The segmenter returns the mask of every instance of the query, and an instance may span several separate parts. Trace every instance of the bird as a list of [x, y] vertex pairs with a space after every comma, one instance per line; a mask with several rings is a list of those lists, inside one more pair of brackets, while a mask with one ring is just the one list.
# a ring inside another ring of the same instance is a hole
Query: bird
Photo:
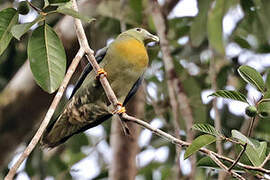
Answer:
[[[72, 136], [88, 129], [97, 126], [114, 115], [114, 107], [109, 101], [101, 84], [90, 63], [88, 63], [82, 73], [74, 87], [68, 102], [63, 111], [46, 129], [41, 139], [41, 143], [42, 147], [53, 148], [65, 142]], [[115, 94], [119, 103], [117, 104], [124, 107], [137, 91], [143, 79], [143, 75], [147, 68], [149, 63], [149, 59], [146, 48], [146, 45], [151, 42], [158, 43], [159, 41], [159, 37], [152, 34], [142, 28], [134, 28], [123, 32], [110, 44], [96, 53], [95, 57], [101, 69], [101, 73], [105, 74]]]

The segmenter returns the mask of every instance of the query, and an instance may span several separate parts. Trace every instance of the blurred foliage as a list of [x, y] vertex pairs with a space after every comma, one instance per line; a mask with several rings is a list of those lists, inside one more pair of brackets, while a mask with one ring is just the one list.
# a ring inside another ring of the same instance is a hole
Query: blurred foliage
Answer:
[[[202, 101], [202, 94], [212, 88], [209, 73], [209, 62], [218, 56], [216, 63], [216, 78], [218, 89], [225, 89], [229, 87], [240, 92], [246, 96], [248, 92], [245, 81], [243, 81], [237, 71], [241, 64], [257, 64], [262, 76], [268, 75], [265, 86], [270, 88], [269, 71], [267, 66], [260, 63], [259, 58], [269, 58], [270, 48], [270, 24], [268, 20], [270, 11], [270, 0], [197, 0], [198, 12], [195, 17], [178, 17], [171, 14], [167, 21], [167, 32], [171, 53], [173, 57], [177, 75], [181, 81], [184, 91], [188, 96], [193, 115], [196, 123], [205, 123], [214, 124], [214, 120], [210, 113], [213, 109], [211, 98], [206, 102]], [[29, 177], [40, 179], [51, 176], [57, 179], [79, 179], [74, 173], [72, 166], [93, 153], [97, 157], [98, 173], [94, 179], [107, 179], [109, 161], [98, 146], [102, 142], [109, 145], [110, 120], [103, 124], [102, 138], [83, 134], [76, 135], [65, 144], [51, 151], [41, 151], [37, 148], [28, 159], [24, 170]], [[95, 24], [87, 32], [89, 37], [98, 41], [98, 37], [91, 37], [93, 29], [98, 30], [100, 36], [114, 38], [120, 31], [120, 21], [124, 21], [128, 27], [141, 26], [156, 34], [156, 31], [150, 13], [151, 9], [148, 0], [130, 0], [123, 5], [121, 1], [111, 0], [103, 0], [98, 6]], [[175, 133], [172, 121], [172, 116], [165, 79], [164, 67], [161, 54], [158, 47], [149, 47], [149, 56], [152, 62], [146, 74], [145, 80], [146, 84], [147, 99], [145, 109], [145, 119], [150, 122], [158, 119], [162, 124], [161, 129], [171, 134]], [[162, 161], [153, 159], [145, 165], [138, 168], [138, 177], [145, 179], [171, 179], [176, 177], [175, 160], [176, 154], [174, 145], [152, 134], [148, 143], [141, 147], [141, 152], [145, 152], [151, 149], [155, 151], [159, 148], [168, 147], [168, 157]], [[0, 91], [4, 88], [26, 60], [26, 49], [30, 31], [18, 41], [13, 38], [7, 48], [0, 57]], [[241, 115], [234, 114], [229, 109], [229, 101], [224, 101], [220, 112], [222, 124], [222, 135], [231, 136], [231, 129], [240, 130], [245, 123], [250, 121], [243, 110]], [[254, 140], [268, 142], [267, 147], [269, 153], [270, 124], [268, 117], [259, 120], [253, 132]], [[208, 179], [210, 174], [215, 180], [218, 171], [209, 172], [205, 167], [215, 167], [212, 161], [196, 153], [199, 160], [195, 179]], [[235, 25], [229, 34], [224, 35], [224, 29], [228, 25], [223, 22], [225, 15], [234, 20]], [[240, 147], [230, 145], [225, 147], [225, 155], [240, 151]], [[181, 138], [186, 139], [185, 122], [180, 117], [179, 122], [181, 129]], [[11, 7], [13, 0], [1, 0], [0, 7]], [[51, 21], [49, 17], [47, 21], [52, 26], [56, 24], [61, 15]], [[248, 157], [244, 155], [240, 161], [251, 164]], [[38, 3], [44, 5], [43, 1], [34, 0], [33, 3]], [[234, 53], [234, 48], [238, 49], [238, 52]], [[253, 104], [253, 98], [248, 100]], [[4, 169], [0, 174], [6, 174]], [[211, 149], [215, 150], [214, 144]], [[241, 170], [238, 166], [234, 168]], [[90, 42], [94, 44], [99, 42]]]

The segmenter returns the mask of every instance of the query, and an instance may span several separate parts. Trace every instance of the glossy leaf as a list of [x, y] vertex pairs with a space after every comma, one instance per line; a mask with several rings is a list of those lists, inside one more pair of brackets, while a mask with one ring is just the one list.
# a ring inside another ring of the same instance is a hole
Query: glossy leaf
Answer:
[[39, 86], [44, 90], [52, 94], [60, 85], [64, 77], [65, 72], [66, 68], [66, 57], [65, 53], [64, 48], [59, 38], [52, 28], [46, 24], [41, 26], [34, 30], [30, 39], [28, 43], [28, 56], [30, 63], [31, 69], [35, 79]]
[[18, 13], [15, 9], [11, 8], [9, 8], [2, 10], [0, 13], [0, 55], [2, 54], [7, 47], [10, 42], [12, 38], [11, 29], [16, 23], [17, 25], [18, 19]]
[[235, 91], [223, 90], [219, 90], [214, 93], [208, 96], [213, 96], [226, 98], [239, 101], [243, 102], [248, 103], [246, 98], [242, 93]]
[[209, 124], [194, 124], [192, 128], [192, 129], [200, 131], [205, 133], [210, 134], [214, 136], [221, 136], [223, 135], [214, 128], [216, 127], [214, 127]]
[[260, 166], [263, 162], [266, 157], [265, 152], [266, 154], [267, 143], [265, 142], [259, 142], [259, 146], [258, 147], [254, 147], [248, 144], [246, 149], [245, 153], [251, 162], [254, 166]]
[[34, 21], [28, 23], [20, 24], [13, 26], [11, 30], [12, 35], [17, 39], [20, 40], [20, 37], [28, 31], [29, 31], [32, 26], [40, 21], [41, 21], [43, 16], [39, 15]]
[[232, 130], [232, 137], [233, 137], [239, 140], [244, 143], [246, 143], [254, 148], [257, 146], [259, 146], [259, 144], [253, 141], [249, 138], [244, 135], [240, 132], [236, 130]]
[[259, 72], [258, 72], [253, 68], [249, 66], [245, 65], [242, 65], [242, 67], [241, 65], [239, 69], [238, 67], [238, 71], [241, 77], [248, 83], [252, 85], [256, 88], [263, 93], [264, 93], [265, 86], [264, 83], [263, 79]]
[[67, 15], [71, 16], [75, 18], [77, 18], [85, 22], [89, 23], [95, 20], [94, 18], [90, 18], [83, 15], [82, 15], [76, 11], [71, 8], [61, 7], [59, 7], [56, 11], [56, 12]]
[[190, 156], [196, 152], [201, 148], [212, 143], [216, 141], [216, 137], [211, 135], [205, 134], [206, 135], [202, 135], [193, 140], [191, 145], [187, 148], [184, 155], [184, 159], [186, 159]]

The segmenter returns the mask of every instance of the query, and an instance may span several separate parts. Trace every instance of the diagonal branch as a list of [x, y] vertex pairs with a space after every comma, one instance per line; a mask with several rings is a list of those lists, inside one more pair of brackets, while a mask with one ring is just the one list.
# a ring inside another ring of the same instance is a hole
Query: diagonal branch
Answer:
[[[15, 164], [10, 170], [8, 174], [5, 178], [5, 180], [12, 180], [18, 168], [21, 164], [28, 156], [34, 148], [38, 142], [42, 134], [49, 122], [53, 113], [61, 98], [67, 85], [69, 80], [83, 55], [86, 53], [87, 57], [96, 73], [100, 68], [94, 57], [93, 51], [90, 47], [88, 43], [80, 20], [75, 19], [75, 25], [78, 39], [81, 47], [77, 54], [73, 60], [63, 81], [41, 125], [33, 138], [28, 146]], [[145, 122], [134, 117], [130, 116], [123, 112], [120, 116], [128, 121], [136, 123], [148, 129], [158, 135], [181, 147], [190, 145], [190, 143], [176, 138], [171, 135], [164, 132], [158, 129], [154, 128], [149, 124]], [[117, 99], [107, 79], [104, 75], [101, 75], [99, 79], [109, 100], [114, 106], [117, 109], [121, 108], [117, 104]], [[207, 155], [217, 163], [217, 158], [233, 163], [235, 161], [231, 159], [218, 154], [205, 148], [201, 148], [199, 151]], [[265, 169], [261, 167], [255, 167], [246, 165], [241, 163], [237, 163], [237, 165], [248, 170], [254, 170], [268, 174], [270, 174], [270, 170]], [[240, 175], [233, 171], [230, 171], [231, 174], [239, 179], [241, 179]], [[75, 0], [73, 0], [73, 8], [77, 11], [77, 5]], [[227, 170], [223, 165], [224, 164], [216, 163], [224, 169]]]
[[[181, 140], [176, 138], [171, 135], [166, 133], [159, 129], [156, 129], [146, 122], [131, 116], [127, 115], [128, 114], [123, 114], [122, 117], [128, 121], [138, 124], [143, 127], [151, 131], [157, 135], [165, 139], [166, 139], [172, 143], [177, 145], [181, 147], [184, 146], [189, 146], [191, 143], [184, 141]], [[217, 158], [223, 157], [223, 156], [217, 154], [205, 148], [201, 148], [200, 151], [207, 155], [218, 165], [226, 171], [226, 172], [239, 179], [243, 180], [245, 179], [234, 171], [230, 171], [229, 173], [228, 168]], [[224, 158], [228, 159], [226, 157], [224, 157]]]
[[16, 162], [11, 168], [5, 178], [5, 180], [12, 180], [17, 170], [23, 161], [28, 157], [39, 141], [43, 133], [50, 121], [50, 120], [54, 113], [56, 108], [60, 101], [62, 97], [70, 79], [76, 68], [84, 54], [84, 52], [82, 48], [81, 47], [72, 62], [65, 76], [63, 81], [48, 110], [39, 128], [27, 147], [24, 151], [20, 157]]

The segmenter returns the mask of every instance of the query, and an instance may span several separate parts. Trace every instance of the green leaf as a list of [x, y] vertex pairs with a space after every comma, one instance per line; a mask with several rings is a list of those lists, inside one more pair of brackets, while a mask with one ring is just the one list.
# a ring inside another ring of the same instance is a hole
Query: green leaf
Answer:
[[57, 5], [69, 2], [71, 0], [48, 0], [49, 4], [52, 5]]
[[208, 96], [213, 96], [226, 98], [239, 101], [243, 102], [248, 103], [246, 98], [242, 93], [235, 91], [223, 90], [219, 90], [214, 93]]
[[266, 80], [265, 85], [268, 91], [270, 92], [270, 70], [267, 71], [267, 76]]
[[243, 65], [238, 68], [238, 71], [240, 75], [243, 79], [244, 80], [248, 83], [252, 85], [256, 88], [263, 93], [264, 93], [265, 87], [263, 79], [259, 72], [258, 72], [253, 68], [249, 66], [245, 65]]
[[270, 103], [268, 98], [267, 101], [263, 101], [259, 103], [257, 107], [259, 115], [261, 116], [259, 117], [265, 118], [269, 118], [270, 116]]
[[197, 1], [198, 5], [199, 12], [195, 18], [191, 26], [190, 33], [191, 44], [195, 47], [198, 47], [203, 41], [206, 37], [206, 34], [207, 26], [204, 25], [208, 22], [207, 21], [208, 10], [212, 1], [213, 0], [205, 0], [203, 1]]
[[28, 31], [33, 25], [37, 23], [43, 19], [43, 16], [39, 15], [34, 21], [28, 23], [20, 24], [13, 26], [11, 30], [12, 35], [17, 39], [20, 40], [20, 37]]
[[28, 43], [28, 57], [30, 62], [30, 66], [35, 79], [38, 85], [44, 90], [52, 94], [60, 85], [64, 77], [66, 68], [66, 57], [64, 48], [59, 38], [52, 28], [48, 24], [44, 24], [33, 31], [32, 35]]
[[259, 142], [258, 141], [259, 145], [258, 147], [252, 147], [252, 146], [248, 144], [245, 152], [249, 159], [255, 167], [256, 166], [260, 166], [263, 162], [266, 157], [265, 152], [266, 154], [267, 143], [265, 142]]
[[225, 52], [223, 38], [223, 26], [222, 26], [224, 11], [224, 7], [227, 0], [217, 0], [219, 1], [215, 1], [213, 8], [209, 11], [208, 16], [207, 24], [208, 38], [210, 44], [212, 48], [214, 48], [219, 54], [224, 55], [225, 55]]
[[67, 15], [71, 16], [75, 18], [77, 18], [85, 22], [89, 23], [95, 20], [94, 18], [90, 18], [82, 15], [80, 14], [76, 11], [71, 8], [63, 7], [60, 6], [56, 11], [56, 12]]
[[236, 130], [232, 130], [232, 137], [233, 137], [239, 140], [244, 143], [246, 143], [254, 148], [257, 146], [259, 146], [259, 144], [254, 141], [253, 141], [249, 138], [244, 135], [240, 132]]
[[214, 127], [209, 124], [205, 124], [207, 123], [203, 124], [194, 124], [192, 127], [192, 129], [200, 131], [205, 133], [210, 134], [214, 136], [223, 136], [222, 134], [215, 129], [215, 127]]
[[210, 144], [216, 141], [216, 137], [211, 135], [205, 134], [206, 135], [202, 135], [193, 140], [191, 145], [189, 145], [185, 152], [184, 157], [184, 159], [186, 159], [190, 156], [196, 152], [202, 147]]
[[236, 36], [235, 35], [234, 40], [240, 47], [247, 49], [251, 49], [251, 46], [248, 41], [245, 40], [245, 39], [238, 36]]
[[9, 8], [2, 10], [0, 13], [0, 55], [2, 54], [7, 47], [10, 42], [12, 38], [11, 29], [13, 25], [17, 24], [18, 20], [18, 13], [15, 9], [11, 8]]

